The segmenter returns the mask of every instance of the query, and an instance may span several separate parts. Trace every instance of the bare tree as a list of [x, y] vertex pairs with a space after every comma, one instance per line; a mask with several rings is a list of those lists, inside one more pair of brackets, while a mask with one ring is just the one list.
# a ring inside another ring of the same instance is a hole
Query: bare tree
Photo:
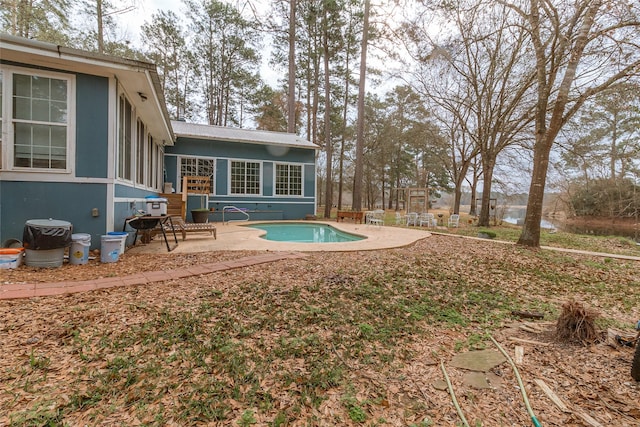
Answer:
[[580, 109], [587, 99], [608, 88], [615, 83], [627, 80], [640, 72], [640, 48], [637, 37], [640, 26], [640, 3], [621, 0], [585, 0], [573, 1], [529, 0], [523, 9], [518, 3], [501, 2], [515, 11], [523, 18], [535, 55], [536, 90], [534, 160], [526, 214], [523, 229], [518, 244], [535, 247], [540, 245], [540, 225], [550, 152], [561, 129]]
[[[458, 198], [454, 205], [454, 211], [459, 210], [459, 192], [471, 160], [479, 153], [482, 164], [482, 206], [478, 225], [489, 226], [491, 188], [498, 155], [509, 146], [518, 143], [525, 133], [532, 119], [530, 97], [534, 74], [527, 67], [528, 58], [526, 54], [526, 33], [518, 28], [518, 17], [503, 6], [484, 0], [470, 0], [442, 6], [443, 19], [450, 23], [451, 32], [444, 32], [438, 40], [430, 36], [428, 25], [420, 21], [415, 21], [407, 27], [406, 35], [412, 46], [412, 55], [418, 65], [414, 80], [421, 92], [442, 111], [438, 116], [446, 121], [445, 127], [458, 126], [455, 133], [446, 132], [454, 137], [459, 136], [451, 142], [457, 145], [452, 157], [457, 166], [452, 172]], [[469, 149], [467, 142], [472, 142], [473, 148]]]

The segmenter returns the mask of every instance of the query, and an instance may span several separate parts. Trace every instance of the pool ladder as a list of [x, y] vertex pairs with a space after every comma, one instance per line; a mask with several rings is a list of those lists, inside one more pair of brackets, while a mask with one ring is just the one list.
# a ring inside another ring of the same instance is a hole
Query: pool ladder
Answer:
[[237, 212], [242, 214], [246, 216], [246, 218], [244, 219], [229, 220], [227, 221], [226, 222], [244, 222], [249, 221], [250, 217], [248, 213], [245, 211], [235, 206], [224, 206], [222, 212], [222, 222], [225, 223], [225, 220], [224, 216], [226, 211]]

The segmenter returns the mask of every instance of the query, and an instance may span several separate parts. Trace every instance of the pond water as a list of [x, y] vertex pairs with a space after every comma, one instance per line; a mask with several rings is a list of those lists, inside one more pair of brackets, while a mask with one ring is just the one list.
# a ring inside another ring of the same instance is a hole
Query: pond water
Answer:
[[[556, 229], [575, 234], [595, 235], [604, 236], [620, 236], [630, 238], [640, 242], [640, 226], [633, 217], [624, 219], [618, 219], [614, 221], [605, 219], [596, 220], [590, 219], [576, 219], [569, 221], [546, 219], [541, 219], [541, 228], [546, 229]], [[526, 212], [526, 208], [507, 208], [502, 221], [513, 224], [522, 225]]]

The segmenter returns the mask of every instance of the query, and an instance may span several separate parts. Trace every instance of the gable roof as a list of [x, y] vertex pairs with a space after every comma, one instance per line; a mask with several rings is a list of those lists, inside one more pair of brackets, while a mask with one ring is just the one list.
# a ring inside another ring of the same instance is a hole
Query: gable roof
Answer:
[[176, 137], [189, 137], [199, 139], [239, 142], [252, 144], [271, 145], [312, 149], [319, 149], [319, 146], [295, 134], [287, 133], [224, 127], [218, 126], [188, 123], [181, 121], [171, 121]]
[[170, 120], [155, 64], [141, 61], [90, 52], [78, 49], [64, 47], [50, 43], [13, 36], [5, 33], [0, 33], [0, 58], [4, 61], [27, 64], [50, 69], [89, 74], [111, 78], [115, 78], [122, 87], [136, 107], [138, 114], [149, 127], [154, 138], [163, 141], [164, 145], [172, 145], [175, 138], [170, 124]]

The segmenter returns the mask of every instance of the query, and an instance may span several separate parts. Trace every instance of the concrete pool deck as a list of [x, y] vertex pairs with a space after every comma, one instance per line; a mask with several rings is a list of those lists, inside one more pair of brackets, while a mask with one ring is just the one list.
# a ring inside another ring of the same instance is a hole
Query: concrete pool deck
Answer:
[[[332, 243], [300, 243], [271, 241], [260, 238], [266, 231], [248, 227], [252, 224], [269, 223], [264, 221], [251, 221], [239, 223], [216, 223], [217, 233], [217, 239], [205, 232], [199, 233], [188, 233], [185, 241], [178, 232], [179, 245], [170, 253], [188, 253], [214, 251], [244, 251], [248, 250], [265, 251], [292, 251], [311, 252], [326, 251], [335, 252], [371, 250], [392, 248], [406, 246], [431, 235], [428, 231], [417, 227], [413, 228], [386, 226], [378, 226], [345, 222], [327, 221], [304, 221], [310, 224], [327, 224], [339, 230], [366, 237], [366, 239], [352, 242]], [[167, 253], [166, 246], [161, 236], [156, 236], [150, 244], [138, 244], [126, 251], [130, 253]], [[301, 222], [299, 221], [277, 221], [281, 222]], [[172, 243], [173, 235], [169, 241]]]

